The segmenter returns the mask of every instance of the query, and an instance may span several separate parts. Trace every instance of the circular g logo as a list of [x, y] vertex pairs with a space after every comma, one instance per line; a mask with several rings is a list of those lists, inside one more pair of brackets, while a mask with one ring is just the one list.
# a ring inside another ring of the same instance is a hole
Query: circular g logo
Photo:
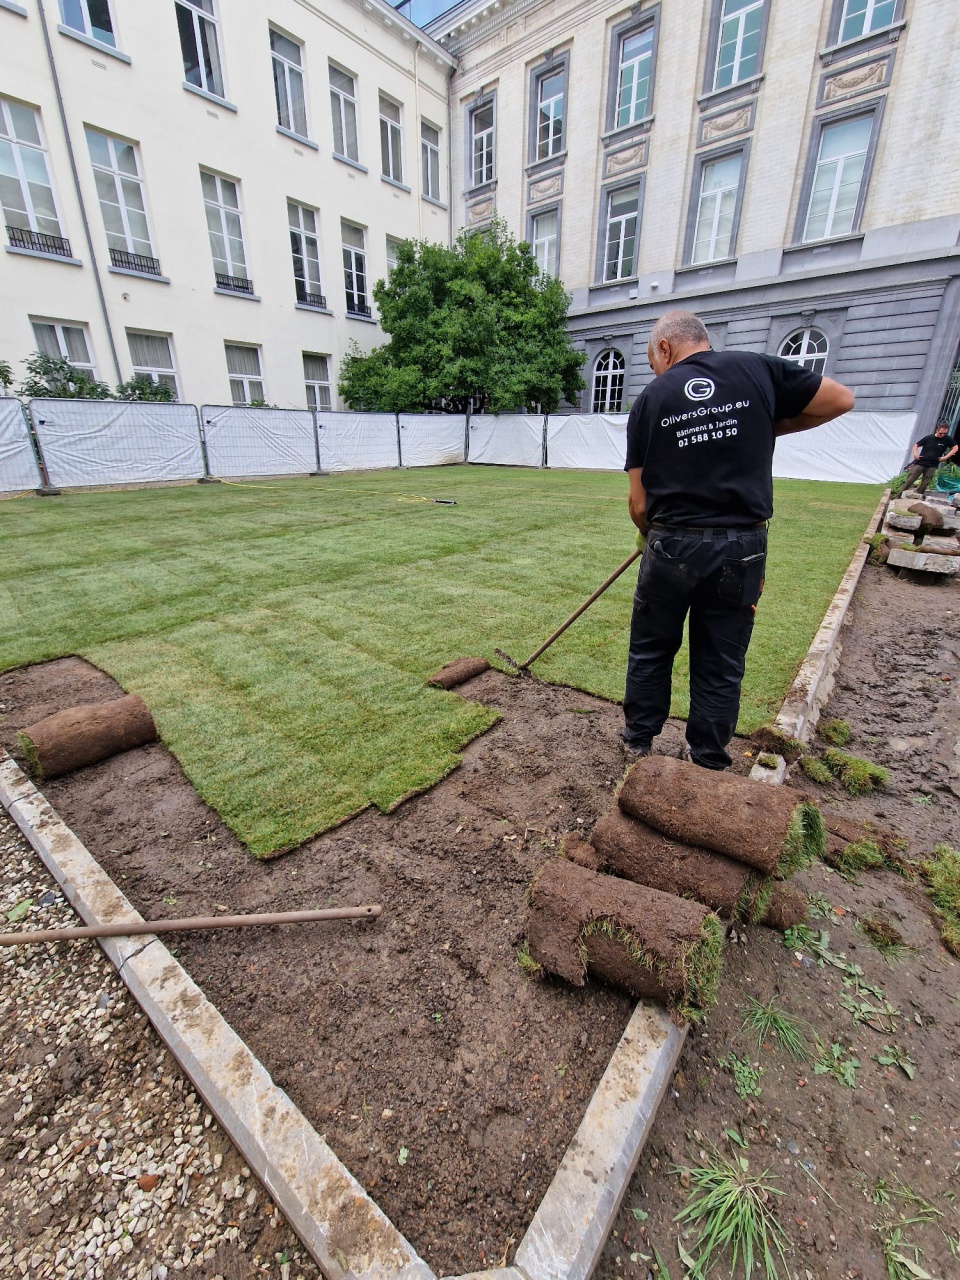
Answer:
[[711, 398], [715, 391], [715, 383], [708, 378], [694, 378], [687, 382], [684, 388], [684, 392], [687, 398], [694, 401], [702, 401]]

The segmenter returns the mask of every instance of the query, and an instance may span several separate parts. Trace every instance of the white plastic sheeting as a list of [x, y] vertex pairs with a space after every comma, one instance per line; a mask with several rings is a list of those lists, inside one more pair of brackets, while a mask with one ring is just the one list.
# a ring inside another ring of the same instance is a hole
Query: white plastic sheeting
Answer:
[[440, 414], [424, 415], [400, 414], [400, 453], [402, 465], [408, 467], [437, 466], [464, 462], [465, 454], [465, 416]]
[[237, 477], [307, 474], [316, 470], [316, 450], [312, 415], [309, 410], [282, 410], [242, 406], [205, 406], [201, 410], [210, 474], [214, 476]]
[[35, 399], [30, 402], [30, 411], [51, 484], [58, 487], [100, 485], [196, 479], [204, 475], [197, 410], [193, 405], [63, 399]]
[[773, 469], [774, 477], [870, 483], [885, 483], [901, 471], [910, 449], [917, 417], [913, 411], [878, 413], [854, 410], [820, 427], [780, 438], [776, 445]]
[[552, 469], [568, 468], [622, 471], [625, 461], [627, 415], [590, 415], [573, 414], [550, 416], [547, 423], [547, 466]]
[[537, 467], [542, 465], [544, 419], [542, 415], [504, 415], [479, 415], [471, 418], [470, 425], [468, 462], [473, 463]]
[[40, 485], [41, 479], [35, 455], [30, 442], [22, 405], [19, 400], [12, 398], [0, 398], [0, 492], [14, 492], [36, 488]]
[[354, 470], [396, 468], [399, 464], [396, 419], [392, 413], [359, 413], [318, 411], [317, 416], [321, 469], [325, 471], [350, 471]]

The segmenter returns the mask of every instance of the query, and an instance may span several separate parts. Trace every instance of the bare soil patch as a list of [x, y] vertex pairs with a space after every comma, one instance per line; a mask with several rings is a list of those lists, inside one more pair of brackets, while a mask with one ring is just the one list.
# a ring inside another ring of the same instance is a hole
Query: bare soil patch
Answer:
[[[461, 688], [465, 697], [499, 708], [503, 720], [465, 749], [463, 766], [426, 794], [412, 798], [390, 816], [368, 811], [274, 862], [255, 861], [201, 800], [163, 744], [146, 745], [44, 785], [46, 796], [146, 918], [382, 902], [385, 911], [378, 922], [185, 935], [170, 940], [184, 966], [388, 1215], [441, 1275], [496, 1264], [511, 1257], [586, 1109], [633, 1008], [627, 997], [590, 982], [583, 989], [526, 979], [515, 960], [526, 922], [528, 885], [568, 830], [588, 829], [611, 804], [622, 773], [619, 708], [583, 693], [489, 671]], [[112, 679], [74, 657], [0, 675], [3, 745], [16, 756], [16, 729], [75, 703], [106, 701], [122, 692]], [[676, 750], [681, 739], [675, 724], [661, 738], [661, 750]]]
[[[793, 881], [834, 908], [808, 924], [829, 931], [829, 950], [862, 967], [864, 982], [881, 989], [895, 1015], [877, 1019], [883, 1030], [855, 1020], [840, 999], [853, 997], [841, 969], [787, 949], [777, 935], [758, 927], [736, 928], [740, 941], [727, 946], [718, 1008], [687, 1040], [673, 1085], [661, 1110], [596, 1273], [600, 1280], [650, 1275], [656, 1245], [675, 1278], [682, 1273], [677, 1244], [692, 1252], [698, 1234], [673, 1222], [691, 1194], [676, 1170], [697, 1166], [715, 1147], [730, 1159], [747, 1158], [752, 1174], [768, 1170], [777, 1189], [776, 1212], [789, 1238], [790, 1276], [805, 1280], [888, 1280], [888, 1274], [883, 1244], [899, 1226], [902, 1241], [895, 1250], [939, 1280], [960, 1275], [960, 1178], [960, 967], [942, 945], [922, 887], [890, 871], [861, 873], [853, 884], [821, 864]], [[788, 781], [813, 793], [825, 809], [855, 820], [875, 819], [908, 838], [910, 859], [923, 859], [939, 841], [960, 846], [960, 663], [960, 583], [918, 584], [868, 566], [855, 598], [833, 694], [823, 716], [845, 718], [853, 732], [843, 751], [870, 759], [890, 771], [886, 787], [854, 800], [837, 784], [815, 787], [794, 764]], [[858, 1058], [853, 1089], [741, 1031], [749, 996], [763, 1003], [772, 998], [827, 1046], [840, 1045], [843, 1060]], [[732, 1053], [762, 1068], [759, 1096], [738, 1097], [731, 1071], [718, 1061]], [[899, 935], [909, 951], [888, 962], [869, 938], [880, 930]], [[898, 1066], [876, 1061], [890, 1044], [903, 1048], [916, 1070], [913, 1080]], [[928, 1214], [909, 1193], [923, 1197], [940, 1216]], [[878, 1007], [884, 1002], [865, 994], [855, 1000]], [[729, 1260], [711, 1274], [729, 1276]]]

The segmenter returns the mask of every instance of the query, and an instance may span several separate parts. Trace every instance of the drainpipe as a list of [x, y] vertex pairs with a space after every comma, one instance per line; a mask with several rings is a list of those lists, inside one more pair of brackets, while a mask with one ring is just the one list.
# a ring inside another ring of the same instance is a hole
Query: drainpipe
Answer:
[[70, 165], [98, 296], [102, 316], [118, 383], [122, 382], [123, 378], [107, 306], [79, 177], [75, 154], [69, 130], [65, 108], [46, 17], [43, 0], [36, 0], [49, 64], [54, 85], [63, 133], [68, 153]]
[[447, 122], [447, 144], [448, 162], [447, 166], [448, 180], [448, 246], [453, 244], [453, 195], [452, 162], [453, 105], [452, 96], [452, 82], [456, 67], [448, 69], [446, 88]]
[[[415, 110], [418, 128], [415, 137], [416, 141], [420, 141], [422, 137], [422, 121], [420, 111], [420, 105], [418, 63], [419, 54], [421, 47], [418, 39], [414, 46], [413, 70], [414, 78]], [[418, 240], [423, 241], [423, 202], [422, 198], [423, 176], [421, 171], [421, 192], [417, 194]], [[419, 165], [415, 167], [415, 173], [420, 167]]]

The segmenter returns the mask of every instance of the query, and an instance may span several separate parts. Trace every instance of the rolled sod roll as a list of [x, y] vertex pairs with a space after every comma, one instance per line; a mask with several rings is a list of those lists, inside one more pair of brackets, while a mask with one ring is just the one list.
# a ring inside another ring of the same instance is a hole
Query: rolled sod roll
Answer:
[[718, 917], [700, 904], [588, 870], [565, 858], [553, 858], [546, 864], [531, 888], [527, 938], [530, 955], [544, 970], [581, 987], [589, 975], [636, 996], [654, 999], [671, 1006], [683, 1018], [696, 1021], [715, 1002], [722, 964], [723, 926]]
[[426, 684], [448, 690], [488, 670], [490, 666], [489, 662], [481, 657], [463, 657], [446, 664], [427, 680]]
[[[595, 868], [663, 892], [694, 900], [715, 910], [722, 919], [746, 923], [771, 923], [773, 927], [786, 927], [778, 923], [783, 913], [801, 915], [788, 923], [796, 924], [805, 917], [805, 901], [799, 893], [783, 894], [775, 879], [760, 874], [747, 865], [715, 852], [671, 840], [645, 823], [614, 809], [599, 820], [589, 839], [599, 864]], [[580, 857], [573, 857], [583, 865], [589, 865]]]
[[639, 760], [628, 772], [618, 797], [620, 808], [673, 839], [724, 854], [767, 875], [786, 878], [821, 855], [825, 847], [824, 823], [816, 805], [806, 796], [786, 786], [773, 786], [731, 773], [704, 769], [691, 763], [667, 757], [651, 756]]
[[98, 762], [130, 749], [155, 741], [158, 735], [151, 713], [142, 698], [137, 695], [128, 695], [105, 703], [68, 708], [22, 729], [17, 737], [31, 771], [40, 778], [49, 779]]

